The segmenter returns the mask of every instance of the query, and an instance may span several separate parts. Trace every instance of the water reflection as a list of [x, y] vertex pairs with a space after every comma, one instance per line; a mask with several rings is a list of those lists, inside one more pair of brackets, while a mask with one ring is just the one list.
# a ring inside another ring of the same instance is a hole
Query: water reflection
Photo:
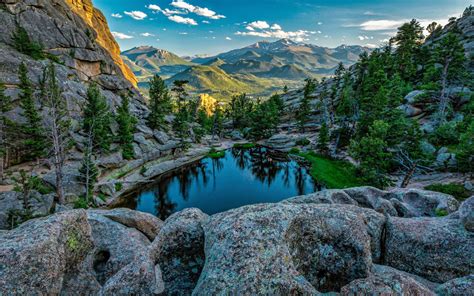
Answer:
[[232, 149], [226, 152], [226, 157], [219, 159], [211, 159], [207, 158], [171, 172], [160, 177], [150, 186], [145, 188], [128, 198], [124, 206], [157, 215], [160, 219], [165, 219], [174, 212], [190, 207], [200, 208], [205, 213], [212, 214], [245, 205], [264, 202], [276, 202], [289, 197], [305, 194], [319, 190], [310, 176], [308, 170], [289, 158], [284, 154], [278, 154], [261, 147], [249, 149]]

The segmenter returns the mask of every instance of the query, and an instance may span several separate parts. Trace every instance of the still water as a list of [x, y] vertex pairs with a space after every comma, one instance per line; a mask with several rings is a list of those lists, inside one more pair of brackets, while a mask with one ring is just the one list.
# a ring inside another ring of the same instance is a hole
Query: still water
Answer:
[[313, 180], [307, 169], [285, 155], [274, 153], [262, 147], [258, 147], [250, 149], [228, 149], [224, 158], [216, 159], [206, 158], [161, 176], [152, 184], [127, 198], [126, 207], [153, 214], [164, 220], [171, 214], [186, 208], [192, 207], [199, 208], [208, 215], [251, 204], [269, 202], [277, 202], [290, 197], [314, 192], [318, 190], [318, 186]]

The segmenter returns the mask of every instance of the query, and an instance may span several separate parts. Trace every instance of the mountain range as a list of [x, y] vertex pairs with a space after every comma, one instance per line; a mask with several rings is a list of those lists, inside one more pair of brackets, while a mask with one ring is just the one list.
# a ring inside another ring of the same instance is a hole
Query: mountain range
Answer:
[[344, 45], [334, 48], [321, 47], [313, 44], [298, 43], [288, 39], [282, 39], [274, 42], [262, 41], [246, 47], [233, 50], [213, 56], [204, 56], [192, 58], [181, 57], [168, 51], [148, 46], [141, 46], [122, 52], [122, 57], [124, 61], [132, 70], [138, 78], [140, 87], [146, 88], [148, 79], [155, 74], [162, 76], [170, 84], [176, 80], [189, 80], [189, 91], [193, 93], [208, 93], [220, 98], [225, 98], [232, 94], [243, 92], [254, 95], [266, 95], [285, 86], [296, 87], [302, 84], [305, 78], [311, 77], [318, 78], [332, 75], [337, 66], [341, 61], [346, 67], [356, 62], [360, 54], [371, 50], [365, 47]]

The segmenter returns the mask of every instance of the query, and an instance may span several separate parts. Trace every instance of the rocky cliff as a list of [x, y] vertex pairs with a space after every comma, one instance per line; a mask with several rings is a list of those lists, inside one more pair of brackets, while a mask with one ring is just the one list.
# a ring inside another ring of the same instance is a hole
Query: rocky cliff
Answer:
[[[102, 210], [78, 210], [61, 212], [45, 218], [32, 220], [11, 231], [0, 232], [0, 294], [5, 295], [85, 295], [319, 295], [333, 291], [341, 295], [471, 295], [474, 290], [474, 196], [460, 204], [451, 196], [427, 191], [411, 190], [382, 191], [368, 187], [342, 190], [330, 190], [293, 198], [279, 203], [252, 205], [209, 216], [196, 209], [189, 209], [176, 213], [163, 222], [151, 215], [126, 209]], [[436, 210], [444, 210], [451, 214], [444, 218], [433, 217]]]

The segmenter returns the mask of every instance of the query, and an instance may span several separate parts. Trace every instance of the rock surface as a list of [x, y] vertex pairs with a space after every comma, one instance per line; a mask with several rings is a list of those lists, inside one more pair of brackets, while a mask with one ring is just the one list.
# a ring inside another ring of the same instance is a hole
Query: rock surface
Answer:
[[474, 232], [474, 196], [471, 196], [471, 197], [463, 202], [460, 207], [459, 212], [460, 219], [466, 230], [471, 231], [469, 232]]
[[401, 218], [382, 213], [367, 207], [378, 198], [389, 202], [394, 199], [416, 205], [421, 209], [432, 208], [430, 192], [405, 190], [387, 192], [363, 187], [340, 190], [329, 190], [309, 195], [292, 198], [279, 203], [251, 205], [209, 216], [196, 209], [186, 209], [171, 216], [164, 222], [148, 214], [125, 209], [103, 210], [66, 210], [48, 217], [32, 220], [11, 231], [0, 232], [0, 294], [11, 295], [37, 294], [90, 295], [247, 295], [318, 295], [322, 293], [339, 293], [343, 295], [436, 295], [468, 295], [472, 291], [474, 267], [474, 235], [463, 226], [458, 210], [447, 218], [429, 217]]

